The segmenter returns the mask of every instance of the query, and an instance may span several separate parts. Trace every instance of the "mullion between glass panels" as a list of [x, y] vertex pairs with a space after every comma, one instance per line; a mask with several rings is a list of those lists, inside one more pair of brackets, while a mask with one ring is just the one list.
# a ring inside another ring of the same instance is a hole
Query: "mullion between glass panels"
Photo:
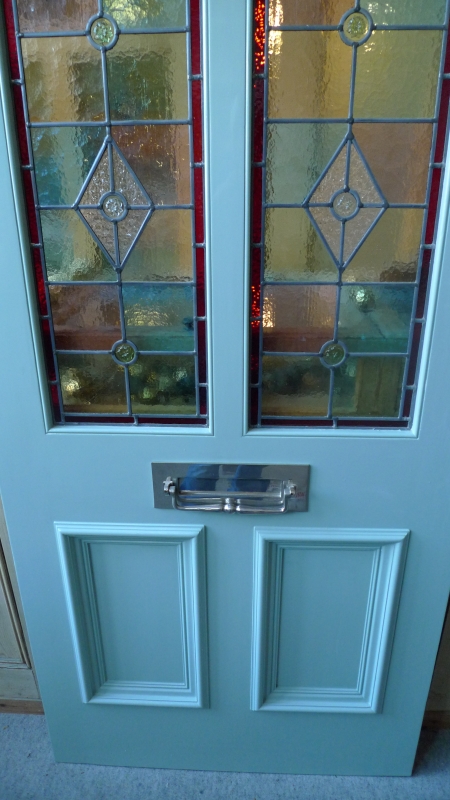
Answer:
[[195, 208], [195, 192], [193, 123], [192, 82], [192, 62], [191, 15], [190, 0], [186, 3], [187, 17], [187, 23], [188, 31], [186, 37], [186, 41], [188, 92], [188, 116], [190, 121], [188, 129], [189, 135], [190, 169], [190, 205], [192, 206], [191, 217], [191, 240], [192, 244], [191, 249], [193, 285], [194, 335], [194, 349], [195, 355], [194, 362], [196, 415], [200, 413], [199, 380], [198, 345], [197, 290], [196, 263], [196, 251], [194, 245], [196, 241]]
[[268, 32], [269, 0], [265, 0], [264, 7], [264, 70], [258, 79], [264, 81], [263, 108], [263, 131], [262, 154], [261, 181], [262, 211], [261, 209], [261, 233], [260, 238], [262, 246], [260, 265], [260, 312], [259, 335], [258, 378], [258, 394], [257, 425], [261, 426], [262, 400], [262, 376], [263, 354], [264, 350], [263, 339], [264, 301], [265, 300], [263, 284], [264, 280], [265, 256], [265, 225], [266, 181], [267, 159], [267, 129], [266, 120], [268, 112], [269, 57], [268, 44]]
[[[43, 237], [40, 216], [36, 208], [38, 197], [36, 181], [34, 156], [32, 146], [26, 90], [22, 51], [20, 44], [19, 21], [16, 0], [12, 0], [12, 6], [15, 30], [15, 38], [20, 80], [12, 82], [20, 85], [24, 117], [29, 163], [29, 169], [35, 208], [34, 212], [40, 248], [40, 264], [44, 281], [46, 303], [48, 312], [49, 332], [52, 349], [53, 363], [56, 380], [50, 382], [48, 374], [46, 376], [48, 384], [55, 385], [57, 389], [61, 422], [64, 422], [64, 410], [59, 372], [59, 367], [56, 356], [56, 349], [51, 307], [49, 289], [48, 291], [46, 265], [43, 248]], [[41, 337], [44, 335], [41, 327]]]

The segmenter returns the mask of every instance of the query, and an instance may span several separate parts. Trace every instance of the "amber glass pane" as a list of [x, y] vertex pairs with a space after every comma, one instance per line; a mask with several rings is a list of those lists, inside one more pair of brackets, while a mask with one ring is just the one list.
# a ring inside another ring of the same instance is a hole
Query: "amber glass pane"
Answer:
[[386, 118], [432, 118], [435, 112], [436, 95], [442, 39], [442, 31], [374, 31], [366, 43], [358, 47], [354, 113], [355, 117]]
[[354, 136], [360, 147], [384, 196], [389, 203], [425, 203], [426, 191], [432, 139], [432, 124], [370, 123], [355, 123], [353, 127]]
[[309, 32], [283, 31], [269, 34], [269, 107], [268, 112], [270, 118], [344, 118], [348, 116], [352, 52], [351, 48], [344, 44], [338, 32], [320, 31]]
[[318, 352], [324, 343], [333, 337], [336, 303], [336, 288], [332, 286], [271, 286], [265, 286], [263, 310], [263, 342], [265, 351], [292, 352]]
[[414, 293], [414, 287], [396, 287], [355, 285], [342, 287], [340, 300], [339, 323], [339, 339], [345, 343], [349, 352], [388, 352], [407, 353]]
[[188, 115], [187, 99], [186, 48], [186, 34], [149, 34], [121, 35], [116, 45], [107, 52], [107, 60], [110, 106], [112, 119], [186, 119]]
[[445, 10], [446, 4], [445, 0], [379, 0], [378, 2], [370, 3], [370, 11], [373, 19], [376, 24], [389, 25], [424, 25], [443, 24], [445, 20]]
[[138, 349], [145, 351], [194, 351], [194, 324], [193, 291], [191, 286], [166, 286], [124, 285], [123, 290], [123, 295], [127, 338], [135, 344]]
[[290, 417], [301, 416], [323, 416], [327, 414], [330, 382], [330, 372], [317, 357], [298, 357], [264, 356], [262, 370], [262, 414], [275, 417], [284, 416]]
[[386, 210], [371, 232], [346, 269], [343, 276], [344, 281], [414, 281], [416, 277], [424, 213], [422, 209], [394, 209]]
[[52, 281], [63, 281], [98, 280], [115, 281], [117, 276], [114, 270], [110, 265], [105, 256], [75, 211], [58, 209], [41, 212], [41, 218], [46, 266], [48, 279]]
[[269, 24], [274, 26], [285, 25], [337, 25], [340, 21], [345, 12], [349, 10], [349, 0], [270, 0], [269, 7]]
[[91, 121], [104, 119], [104, 104], [100, 52], [91, 45], [86, 37], [52, 37], [50, 38], [32, 38], [22, 39], [22, 48], [25, 71], [25, 78], [30, 119], [34, 122], [45, 121]]
[[69, 126], [65, 127], [57, 127], [35, 128], [31, 130], [36, 179], [40, 204], [46, 205], [73, 204], [76, 199], [105, 137], [105, 132], [104, 128], [94, 126], [84, 127]]
[[21, 32], [32, 32], [85, 30], [88, 20], [98, 12], [98, 0], [72, 0], [68, 2], [61, 2], [61, 0], [22, 0], [17, 0], [20, 28]]
[[84, 209], [80, 212], [87, 223], [89, 227], [103, 246], [111, 258], [113, 263], [116, 263], [116, 253], [114, 227], [112, 223], [105, 219], [100, 210], [94, 209], [90, 210]]
[[333, 414], [346, 417], [395, 417], [399, 415], [402, 385], [405, 363], [405, 359], [400, 357], [375, 357], [351, 357], [340, 367], [335, 370], [335, 378], [333, 398]]
[[113, 286], [94, 286], [86, 285], [67, 286], [51, 285], [50, 293], [56, 344], [56, 349], [67, 350], [85, 349], [90, 350], [109, 350], [114, 343], [121, 338], [121, 334], [118, 289]]
[[143, 413], [151, 415], [183, 415], [196, 413], [195, 382], [195, 365], [193, 356], [156, 356], [139, 356], [137, 362], [129, 368], [131, 397], [133, 413]]
[[190, 179], [189, 134], [188, 125], [156, 125], [154, 126], [115, 126], [112, 131], [114, 138], [125, 157], [155, 204], [190, 204]]
[[267, 201], [273, 203], [302, 203], [327, 165], [341, 143], [347, 131], [347, 126], [342, 124], [328, 124], [290, 123], [268, 125], [267, 134], [267, 173], [266, 182]]
[[128, 260], [122, 274], [122, 281], [192, 281], [192, 212], [184, 209], [175, 209], [166, 211], [157, 210], [152, 215]]
[[304, 209], [292, 208], [271, 208], [266, 210], [265, 225], [265, 280], [286, 281], [309, 281], [313, 280], [322, 281], [337, 280], [337, 271], [321, 239]]
[[103, 11], [114, 17], [122, 31], [131, 30], [135, 28], [144, 29], [171, 27], [182, 27], [186, 25], [186, 0], [127, 0], [103, 0]]
[[110, 355], [102, 355], [58, 354], [58, 361], [64, 409], [68, 412], [97, 413], [123, 413], [127, 411], [124, 369], [116, 364]]

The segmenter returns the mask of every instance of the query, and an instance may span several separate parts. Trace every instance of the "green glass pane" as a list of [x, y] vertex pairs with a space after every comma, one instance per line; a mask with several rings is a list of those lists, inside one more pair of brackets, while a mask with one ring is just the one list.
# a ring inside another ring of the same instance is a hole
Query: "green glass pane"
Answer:
[[379, 25], [434, 25], [444, 24], [446, 3], [445, 0], [377, 0], [377, 2], [372, 2], [366, 6], [370, 12], [375, 23]]
[[122, 31], [131, 30], [135, 28], [146, 29], [170, 27], [182, 27], [186, 25], [186, 0], [103, 0], [103, 10], [114, 18]]
[[269, 95], [268, 112], [270, 118], [345, 118], [348, 114], [349, 105], [352, 50], [342, 40], [338, 32], [320, 31], [305, 32], [293, 31], [274, 32], [269, 33]]
[[360, 357], [350, 358], [340, 367], [335, 370], [335, 376], [332, 411], [334, 415], [354, 417], [397, 417], [399, 413], [405, 364], [405, 357]]
[[274, 26], [287, 25], [338, 25], [344, 13], [348, 11], [350, 5], [349, 0], [327, 0], [318, 2], [318, 0], [270, 0], [269, 5], [269, 24]]
[[32, 4], [29, 0], [17, 0], [20, 28], [21, 32], [32, 32], [85, 30], [88, 20], [98, 12], [98, 0], [70, 0], [70, 2], [61, 2], [61, 0], [33, 0]]
[[184, 209], [175, 209], [166, 211], [157, 210], [153, 213], [129, 258], [122, 273], [122, 281], [192, 281], [192, 212]]
[[50, 210], [40, 212], [47, 274], [49, 281], [81, 281], [102, 280], [111, 281], [116, 280], [116, 273], [75, 211], [69, 210]]
[[124, 369], [115, 363], [111, 355], [58, 354], [58, 362], [64, 409], [68, 412], [99, 413], [123, 413], [127, 411]]
[[155, 205], [164, 204], [187, 204], [191, 203], [190, 192], [190, 170], [189, 127], [185, 125], [153, 125], [148, 126], [114, 126], [112, 130], [113, 137]]
[[99, 121], [104, 119], [104, 103], [101, 64], [101, 52], [91, 45], [86, 37], [52, 37], [50, 38], [27, 38], [21, 40], [25, 71], [25, 79], [30, 120], [34, 122], [45, 121]]
[[434, 117], [442, 40], [442, 31], [375, 31], [366, 43], [358, 48], [354, 112], [355, 117], [384, 118], [429, 118]]
[[378, 221], [366, 240], [353, 258], [343, 274], [343, 280], [348, 281], [381, 281], [385, 282], [396, 281], [414, 281], [416, 277], [422, 229], [424, 211], [420, 209], [387, 209]]
[[195, 362], [193, 356], [144, 356], [140, 355], [136, 363], [129, 368], [132, 408], [134, 413], [165, 416], [169, 414], [182, 415], [196, 413], [195, 381]]
[[263, 310], [263, 342], [265, 351], [274, 352], [319, 352], [324, 343], [333, 338], [336, 308], [336, 286], [319, 286], [270, 285], [265, 287]]
[[371, 286], [343, 286], [341, 293], [339, 320], [339, 339], [345, 342], [349, 352], [388, 352], [407, 353], [412, 309], [415, 287]]
[[304, 416], [326, 416], [328, 411], [328, 404], [330, 380], [330, 370], [323, 365], [318, 357], [300, 357], [264, 356], [262, 367], [262, 389], [261, 406], [262, 414], [276, 417], [285, 416], [289, 417]]
[[187, 73], [186, 34], [149, 34], [121, 35], [116, 45], [107, 52], [107, 64], [111, 117], [115, 119], [186, 119], [188, 115], [187, 94]]
[[140, 350], [183, 351], [194, 351], [194, 327], [193, 290], [191, 286], [171, 286], [165, 287], [127, 284], [123, 286], [123, 295], [127, 338], [135, 344]]
[[39, 201], [40, 205], [69, 205], [75, 202], [78, 195], [105, 137], [105, 129], [100, 127], [69, 127], [33, 128], [31, 132]]
[[347, 126], [339, 123], [333, 124], [289, 123], [285, 124], [271, 124], [267, 126], [267, 173], [266, 184], [267, 202], [276, 203], [301, 203], [309, 193], [336, 151], [347, 133]]
[[81, 285], [69, 286], [53, 285], [49, 288], [52, 310], [56, 348], [63, 350], [109, 350], [116, 341], [122, 338], [121, 332], [118, 290], [116, 286], [94, 285]]
[[327, 250], [304, 209], [290, 208], [271, 208], [266, 210], [265, 225], [265, 280], [285, 281], [289, 280], [300, 281], [332, 281], [337, 279], [336, 269]]
[[355, 123], [353, 127], [354, 136], [362, 151], [378, 184], [388, 203], [425, 203], [426, 192], [432, 140], [432, 124], [421, 123]]

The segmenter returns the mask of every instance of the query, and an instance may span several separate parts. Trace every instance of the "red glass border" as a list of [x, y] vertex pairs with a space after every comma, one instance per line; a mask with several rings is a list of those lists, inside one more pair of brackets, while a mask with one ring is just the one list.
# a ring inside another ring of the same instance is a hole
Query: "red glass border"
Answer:
[[251, 265], [249, 355], [249, 419], [251, 427], [341, 427], [380, 428], [405, 428], [409, 427], [414, 398], [416, 378], [423, 338], [424, 322], [430, 282], [443, 173], [443, 164], [449, 129], [450, 87], [450, 34], [447, 38], [435, 136], [434, 151], [430, 177], [430, 185], [422, 249], [418, 275], [418, 289], [410, 352], [407, 366], [401, 415], [398, 420], [346, 420], [341, 418], [333, 420], [293, 420], [259, 419], [259, 390], [253, 385], [258, 382], [260, 360], [259, 329], [262, 321], [261, 296], [261, 281], [263, 277], [263, 249], [262, 244], [263, 218], [264, 144], [264, 114], [266, 73], [265, 46], [266, 0], [254, 0], [253, 41], [252, 138]]
[[[194, 261], [197, 300], [196, 315], [204, 319], [206, 313], [205, 292], [204, 210], [203, 144], [202, 116], [201, 25], [200, 0], [188, 0], [190, 23], [190, 45], [191, 71], [189, 82], [191, 98], [192, 150], [191, 156], [195, 164], [192, 173], [192, 197], [195, 224]], [[39, 237], [32, 177], [29, 168], [32, 162], [32, 155], [29, 150], [21, 86], [12, 82], [12, 97], [16, 120], [16, 127], [31, 248], [41, 328], [41, 335], [54, 420], [57, 424], [63, 422], [58, 389], [56, 382], [57, 368], [52, 346], [51, 327], [42, 259], [43, 253]], [[167, 417], [144, 417], [137, 415], [128, 417], [102, 416], [79, 416], [67, 414], [69, 423], [87, 424], [190, 425], [206, 426], [208, 419], [189, 416], [173, 418]], [[3, 5], [6, 28], [11, 80], [20, 82], [20, 66], [14, 19], [13, 0], [5, 0]], [[207, 369], [206, 342], [206, 326], [203, 320], [198, 322], [198, 357], [200, 381], [206, 383]], [[207, 402], [207, 387], [202, 385], [199, 389], [200, 414], [206, 414]]]

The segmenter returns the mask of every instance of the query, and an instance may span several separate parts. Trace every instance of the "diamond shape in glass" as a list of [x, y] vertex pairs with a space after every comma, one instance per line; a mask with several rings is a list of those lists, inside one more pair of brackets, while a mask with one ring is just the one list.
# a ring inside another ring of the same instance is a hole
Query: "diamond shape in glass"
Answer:
[[[115, 142], [107, 142], [98, 154], [95, 167], [82, 187], [76, 207], [87, 228], [115, 268], [121, 269], [143, 229], [153, 209], [152, 201]], [[116, 213], [111, 213], [113, 203]]]
[[382, 214], [387, 204], [381, 193], [358, 145], [355, 140], [346, 140], [341, 146], [316, 185], [313, 191], [307, 200], [306, 206], [320, 235], [337, 266], [343, 268], [348, 264]]

